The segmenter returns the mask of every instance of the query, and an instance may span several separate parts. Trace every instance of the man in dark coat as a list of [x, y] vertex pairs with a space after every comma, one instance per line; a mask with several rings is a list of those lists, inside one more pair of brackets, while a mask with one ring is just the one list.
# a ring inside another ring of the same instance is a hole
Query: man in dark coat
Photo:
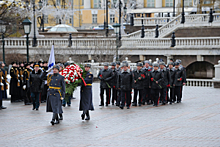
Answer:
[[134, 95], [133, 104], [131, 105], [136, 106], [137, 106], [137, 96], [139, 93], [139, 98], [138, 103], [140, 107], [142, 102], [143, 96], [143, 87], [144, 89], [143, 83], [144, 85], [143, 81], [145, 77], [145, 75], [142, 69], [143, 64], [141, 63], [137, 63], [137, 69], [136, 69], [131, 73], [133, 73], [134, 83]]
[[106, 105], [107, 107], [109, 103], [110, 105], [110, 101], [111, 89], [110, 82], [112, 78], [113, 74], [111, 69], [108, 68], [108, 63], [104, 63], [104, 69], [101, 69], [98, 75], [98, 77], [100, 81], [100, 94], [101, 102], [99, 106], [104, 106], [104, 91], [106, 91]]
[[23, 73], [23, 83], [22, 81], [23, 87], [22, 85], [23, 91], [22, 95], [23, 97], [25, 106], [26, 105], [30, 105], [31, 103], [30, 94], [30, 90], [28, 86], [27, 87], [29, 80], [31, 71], [30, 68], [30, 64], [28, 63], [26, 64], [25, 65], [25, 69]]
[[181, 92], [183, 84], [184, 77], [185, 75], [183, 74], [185, 74], [181, 67], [180, 68], [180, 64], [179, 62], [175, 62], [175, 72], [176, 70], [174, 82], [175, 88], [175, 92], [174, 100], [175, 102], [177, 96], [177, 103], [180, 103], [181, 101]]
[[154, 68], [150, 74], [150, 83], [149, 85], [151, 89], [152, 98], [154, 102], [154, 105], [152, 106], [158, 106], [159, 93], [162, 88], [161, 84], [163, 81], [163, 77], [164, 79], [162, 72], [161, 73], [159, 69], [159, 65], [158, 63], [154, 63], [153, 66]]
[[143, 95], [143, 99], [142, 103], [144, 106], [146, 101], [149, 106], [152, 102], [151, 95], [151, 89], [149, 87], [150, 78], [148, 77], [150, 77], [150, 73], [152, 69], [150, 67], [150, 63], [147, 59], [144, 63], [145, 63], [144, 69], [143, 67], [142, 69], [145, 75], [145, 78], [143, 80], [143, 88], [144, 86]]
[[112, 96], [112, 104], [113, 106], [116, 100], [117, 102], [117, 80], [118, 74], [116, 68], [115, 69], [116, 63], [114, 62], [112, 63], [111, 64], [112, 74], [113, 74], [112, 78], [110, 84], [111, 82]]
[[[121, 93], [120, 86], [119, 88], [116, 84], [116, 91], [117, 95], [116, 106], [120, 106], [121, 98]], [[116, 65], [117, 77], [117, 81], [118, 79], [119, 74], [121, 71], [120, 62], [118, 61], [116, 61]]]
[[[86, 78], [85, 76], [86, 87], [82, 81], [80, 93], [80, 102], [79, 111], [83, 111], [82, 116], [81, 114], [82, 120], [90, 120], [89, 110], [93, 111], [94, 110], [92, 98], [92, 89], [93, 75], [90, 71], [91, 65], [89, 64], [85, 64]], [[85, 119], [85, 114], [86, 115], [86, 119]]]
[[183, 77], [182, 84], [180, 92], [180, 98], [182, 99], [183, 86], [186, 84], [186, 68], [181, 64], [181, 60], [179, 59], [177, 59], [176, 62], [178, 62], [180, 65], [181, 70], [182, 68], [183, 73]]
[[160, 96], [162, 104], [163, 105], [164, 105], [168, 102], [167, 98], [167, 94], [168, 90], [167, 92], [168, 87], [170, 87], [170, 74], [169, 70], [166, 69], [166, 64], [164, 62], [160, 62], [159, 64], [160, 68], [160, 70], [162, 73], [164, 77], [163, 82], [161, 84], [162, 88], [160, 92]]
[[2, 98], [7, 99], [7, 91], [9, 84], [7, 80], [7, 70], [5, 70], [5, 63], [4, 62], [0, 62], [0, 68], [2, 72], [2, 82], [4, 85], [4, 86], [1, 92], [2, 92]]
[[10, 89], [9, 93], [11, 96], [11, 102], [17, 102], [18, 100], [19, 92], [18, 83], [19, 85], [18, 80], [18, 76], [19, 74], [17, 68], [16, 62], [12, 62], [11, 65], [12, 63], [12, 68], [10, 70], [10, 74], [11, 78], [10, 83]]
[[167, 69], [170, 73], [170, 78], [171, 76], [170, 81], [170, 88], [169, 86], [170, 92], [170, 103], [171, 105], [174, 101], [174, 94], [175, 84], [174, 86], [175, 72], [174, 63], [173, 62], [169, 62], [168, 65], [168, 69]]
[[31, 96], [33, 104], [33, 109], [31, 110], [36, 110], [34, 109], [38, 110], [40, 105], [39, 98], [43, 88], [43, 84], [44, 84], [41, 79], [42, 72], [39, 68], [39, 64], [37, 62], [34, 66], [34, 70], [30, 73], [30, 78], [28, 82], [28, 88], [30, 87]]
[[[59, 74], [59, 66], [55, 65], [54, 67], [53, 65], [53, 74], [49, 74], [47, 77], [47, 81], [49, 85], [49, 87], [47, 95], [47, 104], [46, 111], [49, 112], [53, 112], [53, 115], [51, 123], [52, 125], [60, 123], [59, 122], [58, 114], [62, 114], [63, 113], [62, 109], [62, 105], [61, 101], [65, 96], [65, 83], [64, 78], [63, 76]], [[49, 73], [52, 69], [51, 67], [50, 69], [44, 72], [41, 78], [44, 79], [48, 72]]]
[[126, 103], [127, 109], [130, 109], [131, 99], [131, 93], [133, 86], [133, 79], [132, 72], [128, 68], [128, 64], [128, 63], [126, 62], [122, 63], [122, 65], [123, 68], [121, 72], [118, 77], [119, 77], [118, 80], [118, 87], [120, 87], [121, 93], [121, 100], [122, 98], [120, 108], [123, 109], [125, 105], [125, 101]]

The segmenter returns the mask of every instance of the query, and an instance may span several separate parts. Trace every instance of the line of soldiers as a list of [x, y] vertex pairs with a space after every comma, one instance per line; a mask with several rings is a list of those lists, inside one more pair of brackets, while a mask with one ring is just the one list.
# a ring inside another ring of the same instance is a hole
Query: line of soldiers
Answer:
[[100, 97], [101, 101], [99, 106], [104, 106], [104, 92], [106, 92], [106, 97], [105, 104], [107, 107], [110, 103], [110, 99], [113, 106], [116, 101], [116, 105], [123, 109], [126, 104], [127, 109], [131, 109], [130, 108], [132, 97], [132, 89], [134, 89], [134, 92], [132, 106], [137, 106], [137, 104], [140, 106], [145, 104], [149, 105], [153, 104], [153, 106], [158, 106], [159, 102], [161, 102], [163, 106], [169, 102], [171, 104], [176, 102], [179, 103], [182, 101], [182, 94], [183, 86], [186, 82], [186, 70], [181, 64], [181, 60], [177, 59], [174, 63], [172, 58], [167, 65], [161, 60], [152, 64], [151, 62], [147, 60], [142, 63], [137, 63], [137, 68], [132, 71], [130, 67], [126, 61], [121, 62], [116, 62], [111, 63], [111, 68], [108, 68], [108, 63], [104, 63], [104, 68], [99, 71], [98, 77], [100, 81]]

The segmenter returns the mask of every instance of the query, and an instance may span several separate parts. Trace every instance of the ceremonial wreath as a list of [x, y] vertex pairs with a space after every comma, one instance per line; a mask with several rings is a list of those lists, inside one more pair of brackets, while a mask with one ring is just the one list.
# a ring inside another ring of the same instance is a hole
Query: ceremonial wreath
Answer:
[[81, 84], [83, 80], [83, 84], [86, 85], [85, 81], [84, 80], [84, 79], [86, 75], [86, 73], [83, 65], [75, 63], [73, 64], [68, 66], [64, 69], [61, 72], [60, 70], [60, 75], [64, 76], [64, 80], [66, 84], [65, 88], [66, 88], [65, 100], [69, 101], [68, 100], [68, 97], [72, 95], [73, 91], [75, 90], [77, 86], [81, 85]]

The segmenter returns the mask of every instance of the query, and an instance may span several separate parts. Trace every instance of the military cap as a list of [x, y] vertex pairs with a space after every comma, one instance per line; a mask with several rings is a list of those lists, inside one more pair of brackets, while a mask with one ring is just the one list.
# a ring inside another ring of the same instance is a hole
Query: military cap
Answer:
[[120, 61], [116, 61], [116, 64], [119, 65], [120, 65]]
[[159, 67], [159, 65], [156, 61], [154, 64], [153, 62], [153, 67]]
[[53, 69], [55, 68], [59, 70], [60, 66], [56, 65], [55, 66], [54, 64]]
[[144, 62], [145, 65], [146, 63], [150, 64], [150, 61], [146, 60]]
[[88, 67], [91, 68], [91, 64], [85, 64], [84, 67]]
[[175, 62], [175, 67], [177, 64], [177, 67], [180, 63], [179, 62]]
[[112, 61], [111, 66], [116, 66], [116, 64], [117, 63], [113, 62]]
[[106, 62], [102, 65], [106, 66], [109, 66], [107, 62]]
[[175, 61], [181, 64], [181, 60], [179, 59], [178, 59]]
[[174, 67], [174, 62], [168, 62], [168, 65], [173, 65]]
[[128, 63], [127, 62], [123, 62], [122, 65], [122, 67], [126, 67], [124, 66], [128, 67]]
[[15, 64], [14, 60], [12, 63], [11, 61], [11, 65]]
[[5, 62], [2, 61], [0, 61], [0, 65], [1, 65]]
[[163, 65], [166, 66], [165, 62], [160, 62], [159, 65]]
[[57, 65], [63, 68], [64, 67], [63, 64], [59, 63]]
[[149, 64], [151, 67], [153, 65], [150, 61]]
[[35, 63], [34, 66], [35, 67], [39, 67], [39, 63]]
[[30, 63], [26, 63], [24, 66], [26, 67], [30, 65]]
[[63, 64], [65, 65], [63, 66], [68, 66], [70, 64], [67, 62]]
[[135, 65], [137, 66], [141, 66], [142, 68], [143, 64], [140, 62], [139, 62]]

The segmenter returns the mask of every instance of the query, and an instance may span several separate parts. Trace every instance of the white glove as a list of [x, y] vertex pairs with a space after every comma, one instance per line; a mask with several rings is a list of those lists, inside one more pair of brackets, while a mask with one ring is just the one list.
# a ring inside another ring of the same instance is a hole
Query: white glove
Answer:
[[24, 85], [23, 87], [24, 91], [26, 89], [26, 85]]
[[1, 86], [4, 86], [4, 84], [2, 83], [0, 83]]
[[17, 81], [20, 83], [20, 80]]
[[20, 75], [17, 76], [20, 77]]
[[52, 67], [46, 71], [47, 73], [51, 72], [51, 71], [53, 68]]
[[20, 76], [23, 77], [23, 75]]
[[4, 80], [4, 77], [2, 75], [2, 80]]

